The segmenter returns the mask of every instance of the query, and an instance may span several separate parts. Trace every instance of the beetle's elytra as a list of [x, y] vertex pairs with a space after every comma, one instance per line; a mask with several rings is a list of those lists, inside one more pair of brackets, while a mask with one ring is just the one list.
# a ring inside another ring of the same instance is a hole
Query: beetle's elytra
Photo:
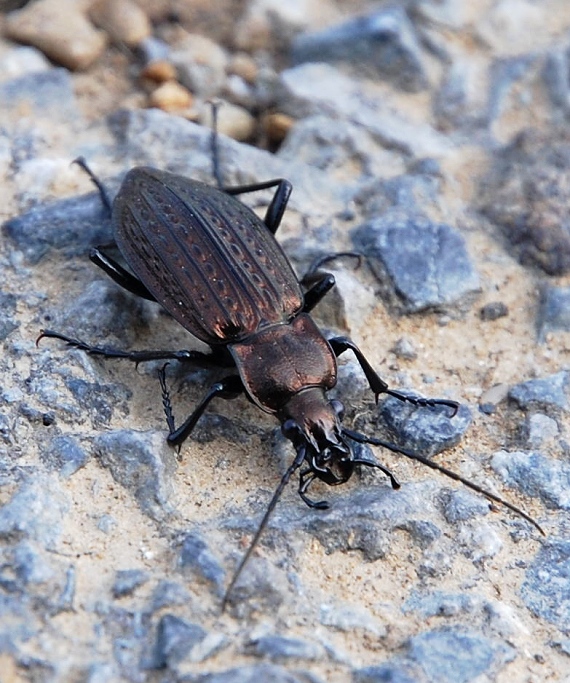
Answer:
[[[126, 269], [98, 248], [89, 257], [121, 286], [137, 295], [160, 303], [189, 333], [210, 346], [210, 354], [197, 351], [121, 351], [106, 347], [98, 347], [47, 329], [39, 336], [57, 338], [88, 353], [138, 362], [167, 358], [202, 365], [228, 368], [227, 376], [213, 385], [183, 424], [176, 428], [163, 368], [160, 379], [171, 445], [179, 445], [188, 437], [212, 398], [234, 399], [242, 394], [264, 411], [279, 419], [283, 433], [292, 443], [297, 454], [277, 488], [261, 524], [226, 593], [226, 600], [291, 475], [300, 469], [298, 493], [310, 507], [327, 508], [327, 502], [311, 500], [306, 493], [315, 478], [334, 486], [348, 481], [358, 464], [379, 469], [388, 475], [394, 488], [400, 486], [392, 473], [378, 462], [358, 459], [351, 450], [350, 440], [380, 445], [420, 461], [511, 508], [538, 527], [537, 523], [517, 508], [433, 462], [381, 440], [351, 431], [342, 425], [343, 405], [327, 396], [337, 379], [337, 357], [349, 349], [354, 353], [376, 398], [383, 392], [420, 406], [446, 405], [454, 415], [458, 408], [456, 401], [409, 396], [388, 388], [353, 342], [344, 336], [326, 340], [310, 316], [310, 311], [334, 285], [334, 276], [319, 271], [317, 264], [311, 273], [312, 286], [303, 288], [275, 237], [291, 192], [290, 182], [280, 179], [254, 185], [229, 188], [216, 188], [181, 176], [145, 167], [136, 167], [127, 174], [112, 205], [100, 183], [80, 160], [98, 187], [111, 213], [115, 240], [130, 270]], [[266, 188], [276, 188], [263, 220], [233, 196]], [[215, 175], [218, 179], [217, 155], [213, 155]]]

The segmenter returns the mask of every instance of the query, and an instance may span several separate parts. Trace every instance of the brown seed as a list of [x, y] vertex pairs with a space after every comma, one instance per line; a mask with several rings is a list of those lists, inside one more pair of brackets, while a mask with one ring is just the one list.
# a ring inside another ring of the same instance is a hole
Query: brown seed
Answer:
[[183, 86], [175, 81], [168, 81], [157, 87], [150, 95], [149, 100], [150, 106], [158, 108], [168, 112], [181, 112], [190, 108], [193, 103], [193, 98], [191, 93]]

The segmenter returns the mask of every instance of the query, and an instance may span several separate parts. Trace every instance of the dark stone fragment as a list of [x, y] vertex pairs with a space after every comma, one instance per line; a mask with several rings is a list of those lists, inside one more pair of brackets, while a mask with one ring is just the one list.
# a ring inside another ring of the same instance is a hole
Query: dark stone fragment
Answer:
[[411, 669], [411, 667], [403, 662], [387, 662], [380, 665], [367, 667], [353, 671], [352, 683], [424, 683], [425, 678], [419, 679], [416, 674]]
[[23, 254], [27, 264], [35, 265], [52, 250], [59, 252], [66, 259], [76, 256], [85, 256], [92, 247], [109, 242], [112, 238], [111, 222], [104, 209], [97, 193], [36, 206], [26, 213], [3, 223], [3, 232]]
[[546, 286], [542, 288], [539, 312], [537, 319], [537, 328], [539, 341], [543, 342], [549, 333], [555, 331], [570, 331], [570, 288], [566, 287], [560, 287]]
[[499, 302], [491, 302], [487, 304], [480, 309], [479, 313], [481, 320], [486, 321], [493, 321], [499, 319], [499, 318], [508, 316], [509, 312], [507, 305], [503, 302], [497, 301]]
[[196, 624], [191, 623], [168, 613], [162, 617], [158, 625], [155, 649], [155, 663], [154, 668], [176, 668], [191, 652], [193, 648], [206, 637], [206, 631]]
[[112, 589], [113, 598], [120, 598], [128, 596], [134, 593], [136, 589], [148, 581], [150, 579], [148, 572], [138, 569], [133, 569], [129, 570], [120, 570], [116, 572], [115, 579]]
[[0, 292], [0, 342], [4, 341], [18, 326], [19, 324], [14, 317], [16, 310], [17, 297], [13, 294]]
[[570, 271], [570, 217], [568, 211], [570, 200], [570, 135], [566, 126], [550, 128], [545, 133], [536, 131], [523, 132], [508, 146], [498, 156], [495, 166], [483, 183], [481, 207], [482, 212], [499, 227], [508, 243], [510, 253], [514, 250], [521, 263], [536, 265], [550, 275], [561, 275]]
[[257, 666], [249, 666], [227, 670], [222, 672], [203, 674], [192, 679], [192, 683], [300, 683], [319, 683], [318, 679], [308, 672], [298, 671], [294, 673], [289, 672], [282, 667], [268, 664], [261, 664]]
[[265, 657], [275, 661], [293, 659], [302, 659], [313, 660], [317, 659], [320, 653], [320, 649], [313, 643], [303, 640], [295, 638], [289, 638], [277, 635], [272, 635], [259, 638], [248, 643], [246, 647], [247, 652], [258, 657]]
[[213, 585], [221, 592], [223, 588], [225, 577], [225, 572], [216, 559], [210, 551], [205, 541], [198, 534], [188, 534], [183, 539], [179, 557], [179, 565], [182, 570], [189, 569]]

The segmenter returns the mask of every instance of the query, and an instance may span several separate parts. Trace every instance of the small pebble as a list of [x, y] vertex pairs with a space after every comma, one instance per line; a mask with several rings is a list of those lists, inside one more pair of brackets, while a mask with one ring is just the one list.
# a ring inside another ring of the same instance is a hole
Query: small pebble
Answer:
[[262, 123], [264, 131], [270, 144], [279, 145], [285, 138], [295, 122], [294, 118], [282, 113], [273, 113], [265, 116]]
[[170, 81], [174, 81], [176, 78], [176, 69], [171, 63], [165, 60], [158, 60], [150, 63], [141, 71], [141, 78], [155, 83], [160, 84]]
[[239, 76], [245, 81], [250, 84], [254, 84], [257, 78], [258, 72], [258, 68], [256, 62], [247, 54], [243, 52], [239, 52], [231, 57], [227, 69], [227, 73]]
[[73, 70], [85, 70], [102, 54], [107, 42], [105, 33], [96, 29], [92, 25], [80, 11], [78, 3], [71, 0], [39, 0], [29, 4], [21, 10], [9, 14], [5, 21], [5, 36], [14, 40], [34, 46], [55, 62]]
[[177, 69], [181, 83], [196, 95], [206, 98], [218, 95], [224, 87], [226, 79], [227, 58], [225, 52], [218, 44], [203, 36], [195, 34], [188, 34], [187, 38], [171, 55], [171, 60]]
[[405, 338], [400, 338], [391, 350], [396, 356], [398, 358], [406, 360], [415, 360], [417, 357], [417, 353], [412, 343], [409, 339]]
[[149, 19], [143, 10], [132, 0], [97, 0], [90, 8], [89, 15], [95, 25], [104, 30], [115, 43], [123, 43], [130, 47], [135, 47], [151, 35], [152, 29]]
[[480, 309], [479, 313], [481, 320], [486, 321], [493, 321], [499, 318], [503, 317], [508, 316], [509, 312], [508, 307], [503, 302], [497, 301], [499, 302], [491, 302], [485, 305]]
[[192, 106], [193, 100], [192, 94], [183, 86], [175, 81], [167, 81], [156, 88], [149, 96], [149, 106], [158, 108], [168, 112], [181, 112], [187, 110]]
[[[218, 132], [239, 141], [246, 141], [252, 137], [255, 127], [255, 120], [251, 114], [242, 107], [223, 100], [223, 105], [218, 108]], [[203, 117], [203, 125], [211, 126], [211, 118], [210, 109], [207, 108]]]

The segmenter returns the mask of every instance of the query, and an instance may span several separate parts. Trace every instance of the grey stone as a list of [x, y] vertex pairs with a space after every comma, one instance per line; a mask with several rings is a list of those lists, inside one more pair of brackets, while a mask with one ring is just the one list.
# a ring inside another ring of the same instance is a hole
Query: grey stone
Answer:
[[252, 558], [248, 565], [247, 570], [242, 573], [228, 597], [228, 607], [234, 617], [240, 619], [246, 618], [256, 611], [267, 613], [276, 611], [283, 602], [287, 593], [287, 587], [283, 574], [269, 562], [263, 558]]
[[468, 594], [463, 594], [445, 593], [441, 591], [435, 591], [432, 593], [423, 593], [415, 592], [407, 599], [402, 608], [403, 613], [412, 612], [417, 612], [424, 618], [428, 618], [436, 616], [449, 618], [464, 614], [468, 614], [473, 610], [474, 604], [474, 598]]
[[561, 331], [570, 331], [570, 288], [547, 285], [543, 287], [541, 291], [540, 306], [537, 321], [538, 339], [543, 343], [549, 333]]
[[74, 256], [86, 256], [90, 248], [109, 242], [112, 236], [110, 220], [103, 207], [99, 195], [93, 194], [39, 205], [31, 209], [26, 213], [5, 222], [2, 227], [4, 233], [23, 254], [27, 265], [36, 265], [52, 250], [60, 253], [63, 258], [70, 258]]
[[366, 94], [366, 89], [359, 80], [344, 74], [338, 69], [326, 63], [306, 63], [282, 71], [279, 76], [279, 86], [275, 95], [279, 109], [297, 119], [301, 119], [311, 115], [325, 115], [333, 119], [345, 119], [363, 127], [372, 136], [387, 148], [397, 150], [414, 158], [431, 157], [440, 157], [449, 146], [449, 141], [429, 125], [424, 124], [416, 125], [402, 115], [376, 106], [375, 100], [371, 101]]
[[427, 79], [420, 47], [414, 28], [403, 8], [394, 6], [366, 15], [355, 18], [317, 33], [300, 35], [293, 42], [291, 48], [292, 63], [297, 64], [308, 61], [319, 62], [343, 62], [355, 65], [360, 75], [389, 80], [397, 87], [409, 92], [417, 92], [427, 87]]
[[114, 479], [132, 493], [144, 513], [155, 519], [163, 519], [172, 511], [168, 500], [170, 489], [169, 480], [175, 468], [174, 457], [171, 450], [167, 446], [162, 433], [153, 431], [143, 432], [119, 430], [96, 435], [94, 441], [94, 450], [101, 464], [109, 469]]
[[555, 625], [564, 633], [568, 633], [570, 621], [570, 544], [569, 540], [553, 538], [547, 541], [539, 551], [526, 573], [525, 580], [521, 588], [521, 594], [527, 607], [534, 615]]
[[140, 569], [132, 569], [128, 570], [118, 570], [115, 575], [115, 580], [113, 584], [112, 591], [113, 597], [117, 599], [131, 595], [142, 585], [148, 581], [150, 577], [149, 573]]
[[151, 611], [155, 612], [167, 607], [177, 606], [181, 605], [188, 604], [189, 600], [189, 594], [185, 587], [178, 582], [166, 580], [163, 580], [158, 583], [153, 592], [151, 600]]
[[16, 306], [16, 295], [9, 293], [0, 292], [0, 341], [4, 341], [15, 329], [17, 329], [19, 324], [15, 318]]
[[441, 309], [471, 301], [479, 288], [479, 279], [467, 251], [465, 242], [461, 234], [446, 224], [437, 224], [422, 216], [412, 216], [395, 209], [360, 226], [353, 232], [353, 240], [356, 248], [369, 255], [372, 268], [381, 282], [389, 279], [397, 298], [391, 302], [407, 312], [418, 312], [430, 309]]
[[347, 602], [345, 603], [336, 601], [335, 604], [325, 603], [320, 606], [319, 620], [321, 624], [349, 634], [354, 632], [355, 629], [360, 629], [374, 635], [375, 637], [384, 638], [388, 632], [386, 625], [366, 608]]
[[560, 111], [565, 116], [570, 115], [570, 85], [568, 77], [568, 73], [570, 68], [570, 49], [566, 46], [562, 46], [548, 51], [543, 70], [543, 77], [553, 106]]
[[513, 400], [522, 410], [537, 409], [547, 412], [553, 409], [559, 409], [566, 410], [568, 406], [568, 401], [567, 390], [569, 379], [568, 372], [563, 371], [546, 377], [529, 380], [516, 385], [512, 387], [509, 393], [509, 398]]
[[41, 460], [51, 469], [57, 470], [62, 477], [67, 478], [71, 476], [88, 462], [89, 456], [74, 437], [66, 435], [61, 435], [53, 438], [44, 445], [42, 445], [40, 456]]
[[417, 672], [414, 672], [410, 666], [402, 662], [388, 662], [383, 664], [361, 668], [353, 672], [352, 679], [352, 683], [424, 683], [425, 678], [418, 678]]
[[482, 307], [479, 312], [480, 318], [484, 321], [494, 321], [502, 317], [508, 316], [509, 312], [507, 305], [504, 302], [499, 301], [495, 302], [491, 302]]
[[[76, 125], [80, 117], [73, 90], [73, 84], [69, 71], [62, 68], [56, 68], [26, 75], [0, 84], [0, 100], [3, 104], [3, 111], [16, 113], [24, 108], [34, 120], [55, 118], [60, 121], [65, 121], [69, 125]], [[10, 120], [6, 116], [5, 120], [6, 124]], [[17, 116], [16, 121], [21, 117]]]
[[17, 539], [26, 538], [37, 541], [47, 547], [53, 547], [60, 536], [64, 519], [69, 507], [69, 498], [61, 486], [56, 475], [49, 476], [36, 471], [33, 476], [24, 479], [8, 501], [0, 509], [0, 538], [9, 539]]
[[246, 644], [246, 652], [255, 656], [267, 658], [273, 661], [278, 661], [294, 659], [317, 660], [322, 654], [322, 650], [314, 643], [295, 638], [290, 638], [279, 635], [270, 635], [254, 639]]
[[193, 648], [201, 642], [206, 636], [206, 631], [198, 625], [187, 621], [171, 614], [166, 614], [160, 620], [157, 630], [155, 649], [155, 668], [167, 668], [175, 670], [180, 663], [189, 656]]
[[510, 646], [498, 643], [476, 633], [456, 627], [436, 629], [411, 637], [408, 647], [408, 657], [424, 671], [428, 681], [444, 683], [466, 683], [485, 674], [491, 676], [498, 666], [514, 656], [514, 649]]
[[452, 417], [450, 408], [446, 406], [426, 407], [420, 407], [405, 403], [394, 397], [388, 397], [379, 407], [377, 425], [379, 429], [385, 427], [391, 440], [397, 445], [426, 456], [432, 456], [457, 445], [465, 433], [472, 421], [471, 410], [465, 405], [461, 405], [456, 415]]
[[207, 544], [201, 536], [197, 534], [187, 534], [182, 541], [179, 557], [179, 566], [183, 571], [190, 570], [213, 585], [218, 589], [218, 594], [222, 593], [225, 577], [225, 572], [210, 550]]
[[536, 448], [548, 440], [556, 438], [560, 432], [557, 422], [553, 419], [541, 413], [533, 413], [527, 417], [523, 429], [523, 440], [532, 448]]
[[538, 453], [519, 451], [514, 452], [500, 451], [494, 454], [491, 463], [493, 468], [509, 486], [514, 486], [526, 495], [540, 498], [546, 506], [552, 509], [559, 509], [566, 510], [570, 509], [570, 464], [546, 457]]
[[484, 498], [470, 491], [463, 489], [453, 489], [442, 494], [444, 516], [449, 523], [454, 524], [486, 515], [489, 513], [489, 502]]
[[319, 680], [307, 672], [302, 672], [296, 671], [294, 674], [279, 666], [268, 664], [259, 664], [261, 665], [247, 666], [239, 668], [235, 668], [220, 672], [203, 674], [197, 676], [191, 683], [258, 683], [267, 681], [273, 683], [319, 683]]

